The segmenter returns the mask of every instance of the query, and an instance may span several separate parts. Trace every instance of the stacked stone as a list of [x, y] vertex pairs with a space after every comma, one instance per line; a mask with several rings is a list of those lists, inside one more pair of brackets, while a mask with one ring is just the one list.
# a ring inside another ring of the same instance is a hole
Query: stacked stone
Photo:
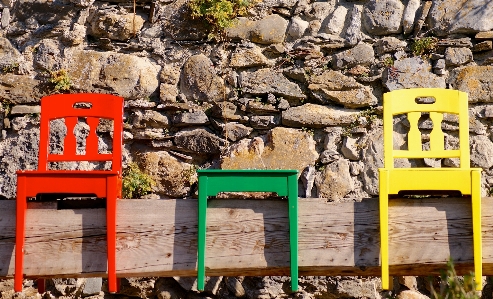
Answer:
[[[378, 168], [383, 166], [381, 108], [383, 92], [404, 88], [425, 87], [452, 88], [469, 93], [471, 165], [483, 169], [482, 194], [489, 195], [493, 181], [493, 144], [491, 140], [493, 109], [493, 2], [470, 0], [364, 0], [347, 0], [316, 2], [309, 0], [266, 0], [258, 3], [218, 40], [207, 41], [208, 29], [200, 19], [192, 19], [186, 0], [137, 0], [135, 15], [133, 1], [51, 0], [0, 0], [0, 14], [0, 198], [14, 199], [16, 182], [15, 171], [19, 169], [36, 169], [39, 132], [39, 100], [43, 96], [58, 92], [95, 92], [116, 94], [125, 98], [124, 166], [134, 161], [156, 181], [151, 198], [195, 198], [197, 189], [195, 170], [201, 168], [283, 168], [300, 170], [300, 197], [322, 197], [332, 201], [357, 200], [378, 195]], [[441, 125], [445, 132], [447, 149], [457, 145], [457, 119], [448, 115]], [[70, 91], [56, 90], [50, 80], [50, 72], [65, 69], [71, 80]], [[412, 44], [427, 37], [434, 37], [435, 45], [430, 52], [420, 55], [412, 51]], [[222, 279], [222, 293], [210, 293], [217, 297], [250, 296], [248, 291], [230, 290], [230, 279]], [[409, 125], [404, 119], [396, 119], [395, 143], [400, 147], [406, 144], [405, 134]], [[455, 159], [425, 159], [412, 165], [436, 167], [458, 165]], [[278, 289], [276, 280], [268, 281], [274, 287], [261, 296], [285, 296], [284, 287]], [[111, 132], [102, 125], [100, 146], [105, 149]], [[425, 136], [432, 128], [430, 122], [424, 121], [419, 125]], [[373, 295], [343, 295], [347, 297], [381, 297], [379, 285]], [[78, 169], [92, 169], [100, 167], [87, 162]], [[324, 282], [328, 293], [337, 295], [329, 282]], [[398, 161], [403, 165], [411, 165], [408, 161]]]

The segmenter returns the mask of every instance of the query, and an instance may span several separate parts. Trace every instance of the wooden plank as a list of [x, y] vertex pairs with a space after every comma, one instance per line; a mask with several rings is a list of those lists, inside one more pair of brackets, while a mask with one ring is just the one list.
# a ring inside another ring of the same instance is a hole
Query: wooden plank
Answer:
[[[287, 204], [285, 200], [216, 200], [210, 200], [208, 211], [206, 274], [211, 276], [258, 275], [289, 275], [289, 260]], [[171, 200], [122, 200], [118, 201], [117, 272], [119, 276], [195, 276], [196, 259], [197, 201], [188, 199]], [[438, 274], [450, 256], [456, 261], [458, 273], [473, 271], [471, 213], [469, 200], [460, 198], [428, 198], [424, 199], [390, 200], [390, 270], [392, 275], [423, 275]], [[348, 275], [379, 276], [379, 254], [378, 199], [365, 199], [361, 202], [331, 203], [316, 199], [299, 199], [299, 253], [300, 275]], [[32, 277], [67, 277], [106, 276], [105, 209], [56, 210], [56, 203], [45, 203], [29, 203], [26, 226], [25, 275]], [[0, 201], [0, 278], [12, 277], [14, 270], [15, 218], [15, 201]], [[483, 275], [493, 275], [493, 198], [483, 198]]]

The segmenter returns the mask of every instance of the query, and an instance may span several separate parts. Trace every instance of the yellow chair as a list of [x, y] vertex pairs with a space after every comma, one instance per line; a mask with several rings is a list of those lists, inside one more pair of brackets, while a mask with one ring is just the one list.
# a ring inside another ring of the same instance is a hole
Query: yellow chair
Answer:
[[[389, 194], [397, 194], [401, 191], [419, 190], [423, 191], [446, 190], [460, 191], [464, 195], [470, 195], [472, 200], [473, 239], [475, 276], [478, 291], [482, 289], [482, 252], [481, 229], [481, 168], [470, 168], [469, 139], [468, 94], [455, 90], [428, 88], [417, 88], [392, 91], [383, 95], [384, 167], [379, 169], [381, 253], [382, 289], [390, 289], [389, 263], [388, 208]], [[460, 158], [460, 167], [456, 168], [447, 167], [443, 168], [394, 168], [394, 160], [397, 158]], [[456, 150], [445, 150], [444, 145], [444, 134], [441, 128], [444, 113], [455, 114], [459, 116], [459, 138], [460, 148]], [[393, 144], [393, 116], [406, 114], [410, 125], [407, 150], [395, 150]], [[429, 150], [423, 150], [421, 134], [418, 128], [418, 121], [423, 113], [428, 113], [434, 125], [430, 135]], [[433, 98], [434, 101], [417, 100], [421, 98]]]

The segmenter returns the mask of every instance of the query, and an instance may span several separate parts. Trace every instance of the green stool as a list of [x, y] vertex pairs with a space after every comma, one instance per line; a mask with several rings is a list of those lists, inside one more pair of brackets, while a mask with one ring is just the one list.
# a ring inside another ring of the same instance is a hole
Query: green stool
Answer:
[[298, 291], [298, 210], [298, 197], [297, 170], [225, 170], [215, 169], [213, 170], [198, 170], [198, 268], [198, 281], [197, 286], [198, 290], [203, 291], [205, 282], [205, 259], [206, 237], [206, 220], [207, 200], [209, 196], [216, 196], [221, 192], [275, 192], [280, 196], [288, 196], [289, 212], [290, 250], [291, 286], [293, 291]]

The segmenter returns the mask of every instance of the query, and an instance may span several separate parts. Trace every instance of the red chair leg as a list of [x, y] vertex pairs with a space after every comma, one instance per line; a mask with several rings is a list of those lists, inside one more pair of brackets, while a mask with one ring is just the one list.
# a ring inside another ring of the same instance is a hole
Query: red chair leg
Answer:
[[27, 200], [26, 196], [25, 189], [26, 178], [19, 175], [17, 185], [16, 212], [16, 238], [15, 240], [16, 244], [15, 249], [14, 290], [17, 292], [21, 292], [23, 287], [23, 266], [24, 258], [25, 228], [25, 219], [27, 207]]
[[118, 290], [118, 285], [116, 275], [116, 196], [117, 192], [116, 188], [117, 182], [117, 177], [115, 176], [113, 177], [108, 177], [107, 186], [107, 200], [106, 198], [107, 206], [106, 205], [107, 213], [107, 248], [108, 270], [108, 288], [110, 293], [116, 293]]
[[46, 288], [45, 289], [46, 284], [44, 283], [46, 283], [45, 279], [41, 278], [37, 279], [37, 284], [38, 292], [39, 294], [43, 294], [44, 293]]

